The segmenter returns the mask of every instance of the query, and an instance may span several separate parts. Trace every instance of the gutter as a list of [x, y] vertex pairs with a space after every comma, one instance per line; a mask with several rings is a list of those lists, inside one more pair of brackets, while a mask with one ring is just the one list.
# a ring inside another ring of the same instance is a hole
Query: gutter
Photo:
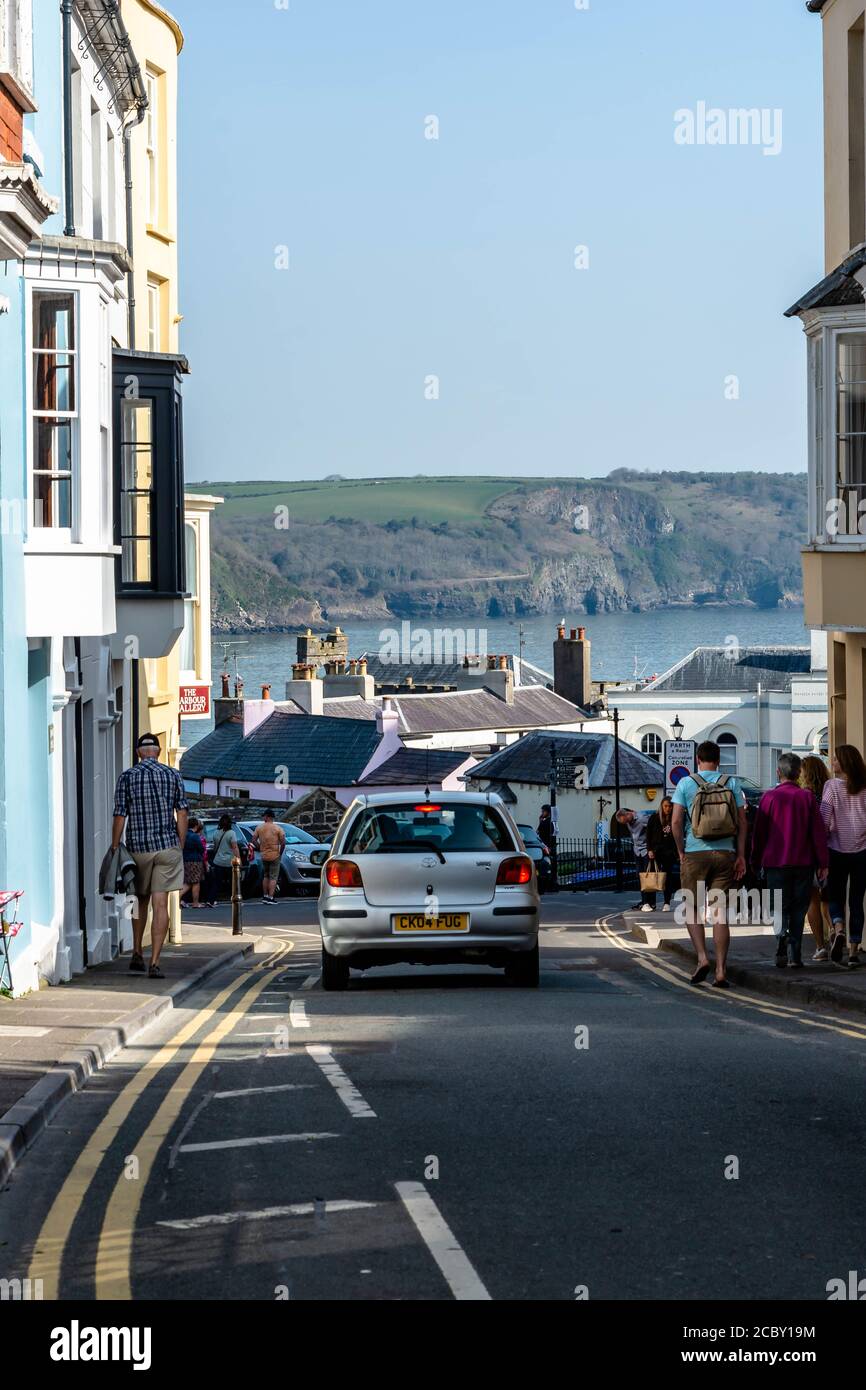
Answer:
[[74, 176], [72, 130], [71, 26], [73, 0], [61, 0], [63, 61], [62, 77], [64, 164], [65, 236], [75, 236], [74, 201]]

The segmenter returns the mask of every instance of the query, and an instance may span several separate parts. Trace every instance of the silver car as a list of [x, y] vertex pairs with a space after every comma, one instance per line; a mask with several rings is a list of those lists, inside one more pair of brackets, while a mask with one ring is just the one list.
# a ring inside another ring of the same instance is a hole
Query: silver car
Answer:
[[322, 986], [327, 990], [345, 990], [351, 969], [401, 962], [432, 964], [479, 963], [504, 968], [510, 983], [534, 988], [539, 978], [538, 941], [539, 896], [534, 865], [524, 849], [519, 832], [502, 800], [493, 793], [439, 793], [428, 799], [396, 792], [357, 797], [348, 808], [328, 851], [312, 850], [311, 858], [324, 863], [318, 907], [322, 942]]

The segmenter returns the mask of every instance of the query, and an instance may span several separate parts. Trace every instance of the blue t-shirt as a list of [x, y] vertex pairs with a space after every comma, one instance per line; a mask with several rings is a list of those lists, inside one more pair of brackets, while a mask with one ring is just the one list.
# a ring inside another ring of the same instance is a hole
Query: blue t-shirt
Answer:
[[[706, 851], [736, 851], [736, 837], [725, 837], [708, 841], [694, 835], [691, 824], [691, 809], [698, 790], [698, 785], [691, 776], [683, 778], [678, 784], [672, 797], [674, 805], [685, 807], [686, 817], [686, 828], [685, 849], [687, 853]], [[745, 795], [736, 777], [728, 776], [727, 786], [734, 794], [738, 808], [746, 805]], [[713, 783], [726, 774], [719, 770], [714, 771], [706, 770], [700, 774], [706, 782]]]

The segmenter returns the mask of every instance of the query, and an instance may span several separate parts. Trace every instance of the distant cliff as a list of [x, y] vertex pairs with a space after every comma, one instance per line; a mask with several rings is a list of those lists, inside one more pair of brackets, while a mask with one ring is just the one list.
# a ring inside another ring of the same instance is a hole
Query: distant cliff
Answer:
[[347, 480], [307, 483], [209, 484], [227, 498], [213, 518], [214, 627], [218, 630], [289, 630], [311, 623], [403, 617], [621, 611], [710, 604], [749, 604], [766, 608], [802, 602], [800, 555], [806, 524], [806, 475], [677, 473], [646, 474], [621, 469], [603, 480], [423, 479]]

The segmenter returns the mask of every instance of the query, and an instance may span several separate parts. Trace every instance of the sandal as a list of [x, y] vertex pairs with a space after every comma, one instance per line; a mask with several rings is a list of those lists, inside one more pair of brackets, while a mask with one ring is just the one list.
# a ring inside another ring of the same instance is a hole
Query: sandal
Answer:
[[149, 968], [148, 973], [148, 977], [152, 979], [164, 979], [165, 977], [160, 967], [152, 964]]
[[830, 959], [835, 963], [841, 963], [844, 955], [845, 947], [845, 934], [844, 930], [837, 930], [833, 938], [830, 948]]
[[691, 985], [700, 985], [705, 981], [710, 971], [711, 967], [709, 961], [707, 964], [699, 966], [690, 979]]

